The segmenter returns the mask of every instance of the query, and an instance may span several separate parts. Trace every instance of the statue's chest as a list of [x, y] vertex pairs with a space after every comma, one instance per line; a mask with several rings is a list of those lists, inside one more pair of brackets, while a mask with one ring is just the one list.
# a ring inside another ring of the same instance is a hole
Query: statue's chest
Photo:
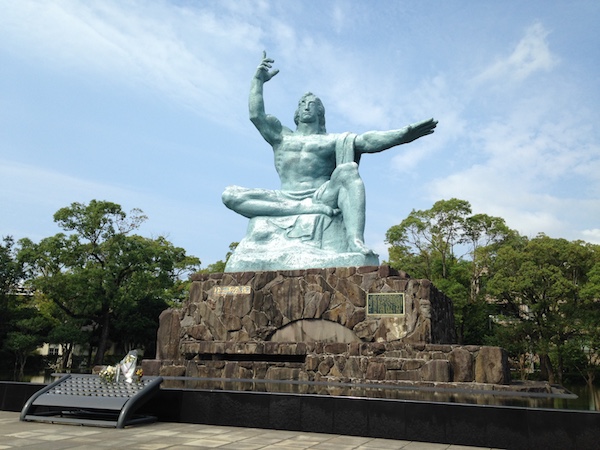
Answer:
[[308, 162], [315, 160], [327, 160], [335, 157], [335, 140], [326, 135], [317, 135], [301, 136], [295, 135], [285, 137], [280, 145], [278, 153], [283, 160], [291, 160]]

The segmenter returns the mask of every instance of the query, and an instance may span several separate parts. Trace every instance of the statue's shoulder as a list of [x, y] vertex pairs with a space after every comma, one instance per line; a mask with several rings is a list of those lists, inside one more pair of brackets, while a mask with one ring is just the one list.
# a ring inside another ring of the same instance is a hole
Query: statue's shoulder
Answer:
[[341, 133], [328, 133], [327, 135], [330, 140], [339, 141], [341, 141], [349, 139], [353, 139], [357, 136], [355, 133], [349, 132], [343, 132]]
[[341, 134], [339, 133], [321, 133], [313, 135], [316, 136], [324, 141], [331, 142], [336, 141], [340, 138]]
[[294, 131], [286, 126], [282, 125], [282, 129], [281, 132], [283, 136], [291, 136], [295, 134]]

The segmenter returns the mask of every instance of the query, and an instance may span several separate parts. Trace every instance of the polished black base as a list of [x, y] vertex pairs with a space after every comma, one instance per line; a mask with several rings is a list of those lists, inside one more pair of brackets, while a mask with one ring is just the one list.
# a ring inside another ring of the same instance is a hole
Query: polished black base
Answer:
[[326, 433], [487, 447], [519, 449], [597, 449], [600, 441], [600, 412], [539, 409], [380, 399], [251, 392], [164, 389], [145, 407], [146, 413], [157, 415], [159, 420]]
[[[161, 389], [157, 395], [140, 409], [141, 413], [154, 415], [161, 421], [210, 424], [327, 433], [487, 447], [517, 449], [597, 449], [600, 441], [600, 412], [473, 405], [453, 403], [425, 402], [410, 400], [397, 400], [272, 393], [205, 390]], [[44, 386], [25, 383], [0, 383], [0, 410], [20, 411], [28, 398]]]

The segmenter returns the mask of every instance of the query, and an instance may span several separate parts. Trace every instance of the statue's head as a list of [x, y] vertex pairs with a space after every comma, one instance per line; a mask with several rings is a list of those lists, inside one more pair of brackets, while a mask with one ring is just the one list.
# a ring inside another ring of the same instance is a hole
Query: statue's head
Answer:
[[294, 121], [297, 127], [300, 120], [300, 116], [301, 104], [305, 101], [310, 100], [314, 101], [317, 106], [318, 117], [319, 127], [319, 133], [326, 134], [325, 119], [325, 109], [320, 99], [309, 91], [303, 95], [299, 101], [297, 110], [295, 112], [294, 117]]

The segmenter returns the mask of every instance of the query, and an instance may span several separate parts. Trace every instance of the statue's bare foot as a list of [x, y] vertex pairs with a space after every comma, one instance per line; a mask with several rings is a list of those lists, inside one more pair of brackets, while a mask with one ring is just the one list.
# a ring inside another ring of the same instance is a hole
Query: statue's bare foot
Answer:
[[329, 216], [335, 216], [341, 213], [340, 209], [336, 208], [332, 208], [326, 205], [322, 204], [318, 204], [314, 206], [320, 207], [318, 209], [319, 213], [328, 215]]
[[354, 238], [356, 239], [351, 239], [349, 243], [349, 248], [350, 252], [353, 252], [360, 253], [367, 256], [370, 255], [374, 255], [374, 251], [368, 248], [367, 248], [363, 241], [364, 240], [362, 240], [358, 238]]
[[303, 201], [304, 207], [302, 212], [308, 214], [312, 213], [315, 214], [324, 214], [330, 216], [335, 216], [340, 213], [340, 209], [336, 208], [332, 208], [326, 204], [320, 203], [314, 203], [311, 201]]

